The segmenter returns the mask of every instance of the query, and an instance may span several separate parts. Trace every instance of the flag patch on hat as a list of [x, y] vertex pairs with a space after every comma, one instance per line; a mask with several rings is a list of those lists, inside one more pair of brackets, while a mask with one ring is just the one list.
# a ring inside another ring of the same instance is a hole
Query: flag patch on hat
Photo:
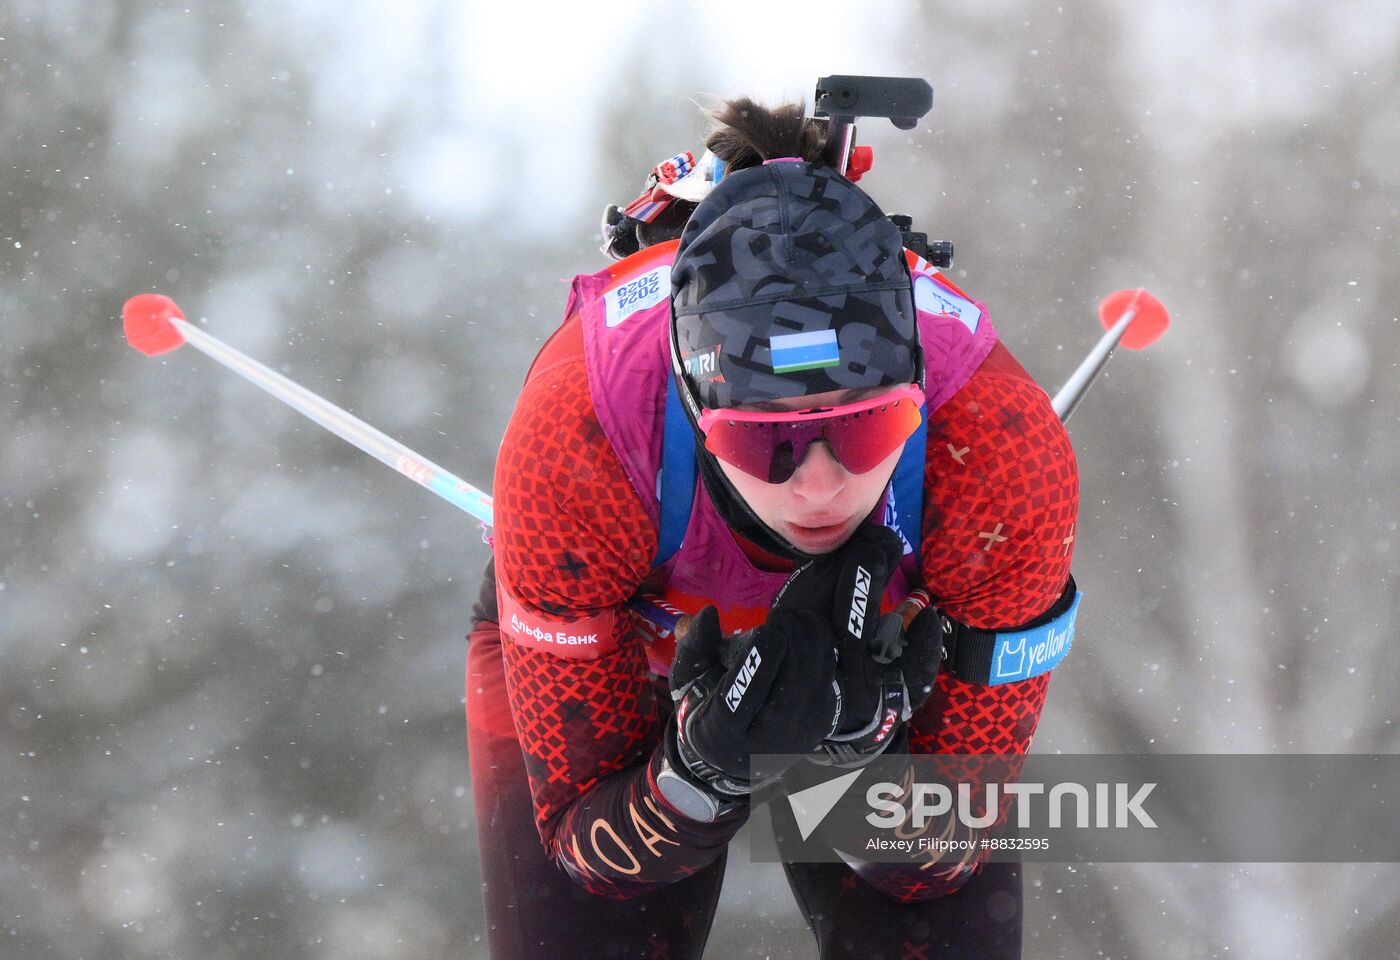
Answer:
[[805, 333], [784, 335], [770, 338], [770, 362], [774, 373], [786, 373], [837, 366], [840, 362], [836, 331], [830, 329]]

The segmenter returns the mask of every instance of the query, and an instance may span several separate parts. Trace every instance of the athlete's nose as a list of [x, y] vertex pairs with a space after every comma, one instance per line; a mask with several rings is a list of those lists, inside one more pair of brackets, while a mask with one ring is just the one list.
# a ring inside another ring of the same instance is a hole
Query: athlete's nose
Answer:
[[822, 502], [830, 500], [844, 488], [847, 478], [847, 472], [836, 459], [825, 441], [818, 441], [809, 444], [803, 459], [791, 479], [791, 490], [800, 497], [811, 501]]

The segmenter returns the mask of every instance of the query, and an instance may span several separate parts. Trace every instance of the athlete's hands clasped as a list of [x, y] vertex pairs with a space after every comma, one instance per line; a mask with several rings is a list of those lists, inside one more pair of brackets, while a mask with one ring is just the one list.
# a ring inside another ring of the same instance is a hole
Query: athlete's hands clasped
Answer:
[[[667, 745], [669, 783], [659, 784], [668, 800], [706, 820], [720, 814], [782, 771], [765, 771], [755, 783], [751, 757], [759, 754], [816, 756], [827, 762], [855, 767], [881, 754], [895, 738], [901, 724], [927, 700], [940, 662], [942, 634], [937, 610], [925, 609], [906, 627], [898, 613], [879, 615], [881, 597], [903, 553], [900, 538], [886, 527], [863, 526], [843, 548], [800, 567], [784, 586], [764, 624], [724, 645], [715, 607], [704, 608], [679, 638], [669, 683], [676, 710]], [[711, 799], [686, 797], [689, 790], [703, 790]]]
[[901, 538], [887, 526], [865, 525], [840, 550], [809, 562], [794, 573], [775, 601], [775, 610], [802, 609], [817, 611], [828, 618], [837, 643], [837, 678], [842, 706], [838, 728], [819, 746], [833, 764], [860, 765], [881, 754], [892, 742], [898, 729], [929, 697], [942, 655], [941, 619], [934, 608], [925, 608], [906, 626], [897, 612], [879, 615], [881, 597], [902, 556]]

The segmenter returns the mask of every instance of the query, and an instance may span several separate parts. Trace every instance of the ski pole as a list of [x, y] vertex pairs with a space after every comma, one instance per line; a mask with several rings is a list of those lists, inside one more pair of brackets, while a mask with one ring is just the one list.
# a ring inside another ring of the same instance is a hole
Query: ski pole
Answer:
[[1120, 342], [1129, 349], [1140, 350], [1154, 343], [1168, 329], [1169, 317], [1164, 305], [1143, 288], [1119, 290], [1104, 299], [1099, 306], [1100, 320], [1106, 331], [1052, 399], [1052, 407], [1061, 420], [1067, 422], [1083, 398], [1089, 387], [1104, 368]]
[[[493, 504], [491, 496], [315, 393], [272, 370], [188, 322], [178, 305], [167, 296], [147, 293], [132, 297], [123, 306], [123, 326], [129, 345], [147, 356], [163, 355], [187, 343], [348, 442], [425, 487], [480, 521], [484, 529], [493, 524]], [[1107, 331], [1051, 402], [1058, 416], [1067, 420], [1120, 341], [1131, 349], [1141, 349], [1158, 339], [1168, 326], [1166, 309], [1142, 288], [1114, 292], [1100, 304], [1100, 318]], [[681, 612], [655, 599], [638, 596], [631, 605], [645, 618], [669, 634], [683, 625]], [[899, 608], [906, 620], [929, 601], [921, 589]]]
[[[178, 305], [168, 297], [156, 294], [143, 294], [130, 298], [123, 307], [123, 327], [129, 345], [147, 356], [157, 356], [174, 350], [187, 343], [348, 442], [425, 487], [480, 521], [484, 529], [493, 525], [493, 501], [489, 495], [315, 393], [267, 367], [188, 322]], [[629, 605], [657, 627], [659, 635], [674, 634], [683, 612], [658, 599], [638, 596]]]
[[[159, 356], [187, 343], [327, 429], [478, 519], [486, 528], [493, 524], [493, 503], [490, 495], [292, 380], [272, 370], [188, 322], [178, 305], [167, 296], [143, 293], [129, 299], [123, 307], [124, 332], [130, 345], [147, 356]], [[1143, 288], [1119, 291], [1103, 299], [1098, 312], [1106, 332], [1054, 397], [1052, 406], [1059, 417], [1067, 421], [1120, 342], [1130, 349], [1141, 349], [1158, 340], [1169, 324], [1166, 308]]]
[[188, 322], [178, 305], [171, 298], [155, 294], [142, 294], [129, 299], [123, 307], [124, 332], [130, 345], [149, 357], [167, 353], [187, 343], [348, 442], [425, 487], [490, 527], [493, 522], [493, 502], [489, 495], [315, 393], [272, 370]]

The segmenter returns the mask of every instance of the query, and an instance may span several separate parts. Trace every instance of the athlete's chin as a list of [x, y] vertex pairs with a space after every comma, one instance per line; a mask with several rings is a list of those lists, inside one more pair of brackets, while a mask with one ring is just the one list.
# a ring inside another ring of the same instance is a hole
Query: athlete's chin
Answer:
[[785, 532], [790, 543], [805, 554], [818, 555], [834, 551], [847, 541], [854, 532], [859, 523], [859, 517], [853, 517], [838, 522], [809, 524], [787, 523]]

